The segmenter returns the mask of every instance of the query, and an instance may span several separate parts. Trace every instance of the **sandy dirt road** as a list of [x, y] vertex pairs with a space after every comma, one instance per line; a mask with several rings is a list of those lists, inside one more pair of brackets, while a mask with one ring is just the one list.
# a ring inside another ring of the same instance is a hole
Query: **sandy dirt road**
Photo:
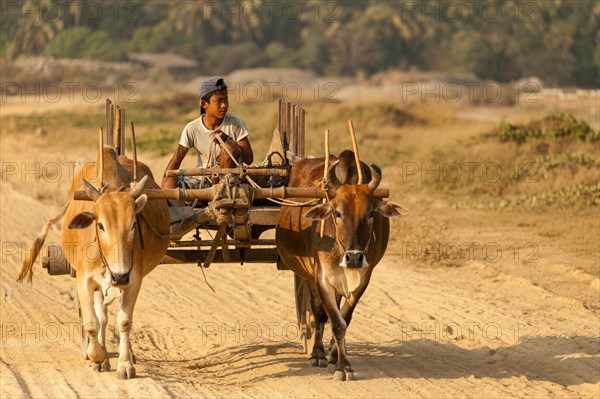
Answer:
[[[114, 372], [94, 373], [82, 358], [77, 323], [76, 290], [70, 276], [49, 277], [37, 263], [34, 287], [15, 283], [21, 256], [5, 246], [0, 274], [1, 286], [2, 351], [0, 356], [1, 396], [8, 398], [31, 397], [421, 397], [599, 397], [600, 358], [598, 312], [574, 296], [557, 293], [514, 273], [503, 273], [501, 267], [474, 260], [461, 267], [416, 267], [394, 246], [376, 270], [372, 282], [356, 312], [347, 338], [350, 360], [356, 372], [357, 382], [334, 382], [326, 369], [310, 368], [301, 347], [295, 320], [291, 272], [277, 271], [274, 265], [215, 265], [206, 271], [215, 294], [204, 283], [200, 269], [192, 265], [161, 265], [144, 280], [134, 319], [133, 347], [138, 360], [136, 380], [118, 381]], [[30, 243], [47, 217], [58, 208], [44, 205], [5, 184], [1, 199], [3, 243]], [[598, 293], [597, 279], [574, 273], [570, 281], [582, 292]], [[116, 337], [111, 324], [108, 344], [113, 370], [116, 366]], [[57, 229], [50, 234], [48, 242], [57, 241]], [[114, 323], [114, 309], [109, 319]]]
[[[66, 276], [49, 277], [37, 262], [33, 287], [15, 282], [24, 256], [46, 220], [55, 214], [66, 197], [68, 172], [75, 159], [92, 159], [95, 148], [66, 151], [45, 147], [43, 138], [1, 135], [2, 164], [15, 166], [15, 174], [3, 173], [0, 188], [0, 240], [2, 245], [0, 275], [0, 394], [1, 398], [41, 397], [352, 397], [447, 397], [451, 398], [476, 397], [600, 397], [600, 286], [598, 275], [599, 241], [589, 237], [598, 235], [600, 220], [587, 215], [544, 211], [518, 214], [437, 209], [430, 198], [405, 196], [401, 201], [411, 209], [410, 217], [392, 222], [395, 236], [356, 311], [348, 332], [347, 347], [357, 381], [336, 383], [327, 369], [309, 368], [296, 327], [292, 272], [277, 271], [274, 265], [212, 265], [205, 273], [216, 294], [207, 287], [196, 265], [161, 265], [144, 280], [134, 315], [133, 347], [138, 360], [136, 380], [118, 381], [114, 372], [94, 373], [81, 354], [74, 280]], [[460, 262], [419, 262], [413, 247], [430, 239], [461, 243], [500, 243], [502, 257], [493, 261], [478, 254]], [[110, 308], [108, 349], [113, 371], [116, 367], [117, 339], [114, 326], [115, 310]], [[160, 173], [167, 159], [149, 159], [152, 170]], [[60, 225], [48, 235], [47, 243], [58, 242]], [[60, 180], [53, 171], [56, 163], [65, 171]], [[522, 244], [518, 260], [512, 244]], [[34, 171], [37, 164], [42, 165], [40, 174]], [[535, 252], [526, 245], [535, 242]]]

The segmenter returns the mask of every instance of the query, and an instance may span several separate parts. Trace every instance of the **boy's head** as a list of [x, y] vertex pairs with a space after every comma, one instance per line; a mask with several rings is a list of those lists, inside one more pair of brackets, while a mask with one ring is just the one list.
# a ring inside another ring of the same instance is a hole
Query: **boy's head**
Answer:
[[227, 87], [222, 77], [215, 76], [206, 80], [201, 84], [199, 88], [200, 106], [200, 110], [202, 115], [206, 113], [206, 107], [210, 102], [211, 97], [216, 93], [227, 96]]

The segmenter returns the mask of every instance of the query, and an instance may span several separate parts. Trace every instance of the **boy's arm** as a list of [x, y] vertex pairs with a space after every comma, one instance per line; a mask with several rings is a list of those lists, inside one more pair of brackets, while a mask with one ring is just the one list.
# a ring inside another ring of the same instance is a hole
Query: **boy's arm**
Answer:
[[241, 153], [241, 157], [243, 162], [249, 165], [253, 162], [254, 158], [253, 153], [250, 142], [247, 137], [245, 137], [237, 142], [238, 146], [240, 147]]
[[177, 188], [177, 176], [170, 177], [166, 177], [166, 171], [179, 169], [182, 162], [184, 158], [189, 150], [188, 148], [179, 144], [174, 154], [166, 168], [162, 181], [161, 186], [162, 189], [170, 189]]

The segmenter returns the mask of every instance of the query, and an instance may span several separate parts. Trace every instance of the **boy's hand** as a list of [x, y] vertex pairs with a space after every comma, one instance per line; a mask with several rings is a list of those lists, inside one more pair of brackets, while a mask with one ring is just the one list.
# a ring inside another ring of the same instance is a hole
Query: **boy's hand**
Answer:
[[214, 139], [213, 139], [215, 143], [220, 144], [219, 139], [218, 141], [217, 136], [220, 136], [221, 140], [225, 142], [231, 139], [230, 138], [230, 137], [222, 131], [220, 130], [218, 130], [213, 133], [214, 137]]

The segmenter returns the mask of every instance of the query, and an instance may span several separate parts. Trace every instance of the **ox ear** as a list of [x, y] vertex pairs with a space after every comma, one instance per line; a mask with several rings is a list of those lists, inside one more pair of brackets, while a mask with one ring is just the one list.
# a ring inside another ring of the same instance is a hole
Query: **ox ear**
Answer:
[[316, 220], [321, 220], [325, 219], [333, 213], [334, 209], [330, 204], [320, 204], [313, 207], [306, 212], [303, 216], [306, 218]]
[[404, 216], [408, 215], [409, 211], [405, 206], [392, 202], [387, 202], [376, 209], [377, 212], [386, 217]]
[[147, 203], [147, 201], [148, 199], [146, 194], [142, 194], [137, 198], [135, 200], [135, 212], [136, 214], [140, 212], [144, 207]]
[[68, 225], [68, 229], [84, 229], [90, 226], [95, 219], [94, 215], [90, 212], [81, 212], [75, 215]]

